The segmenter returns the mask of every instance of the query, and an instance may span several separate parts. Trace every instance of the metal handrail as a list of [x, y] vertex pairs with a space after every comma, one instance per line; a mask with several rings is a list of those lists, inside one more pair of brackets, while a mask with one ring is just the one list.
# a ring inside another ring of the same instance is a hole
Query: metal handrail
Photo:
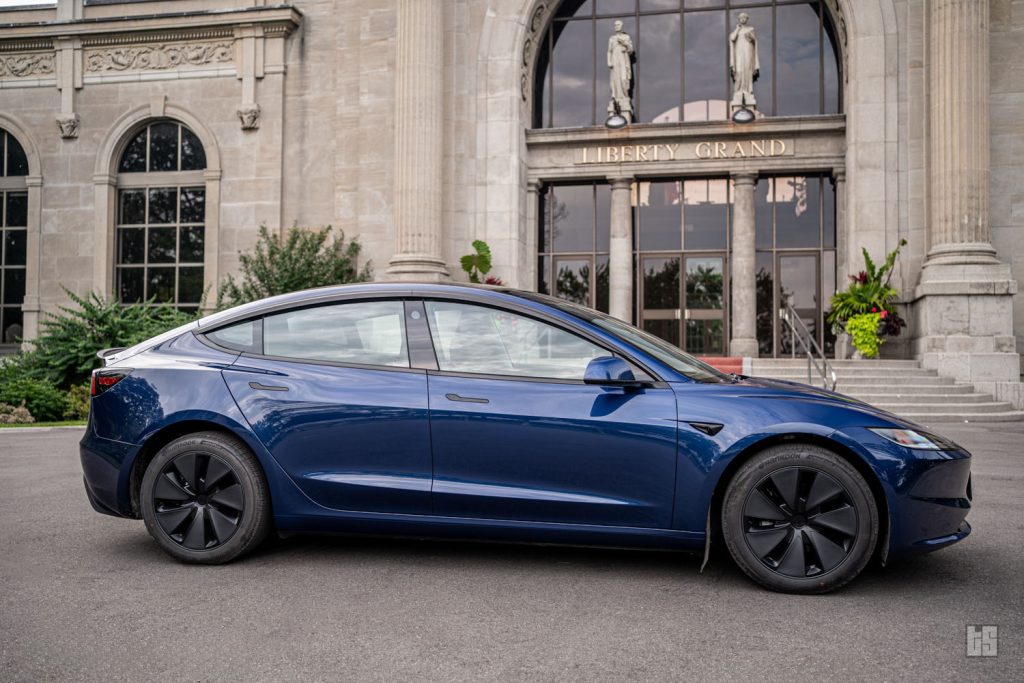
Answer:
[[[791, 305], [785, 303], [779, 311], [780, 317], [789, 327], [793, 338], [800, 342], [807, 359], [808, 384], [813, 384], [812, 368], [817, 371], [824, 388], [834, 391], [836, 387], [838, 379], [834, 369], [830, 366], [824, 353], [803, 321]], [[791, 357], [796, 358], [796, 344], [791, 342]]]

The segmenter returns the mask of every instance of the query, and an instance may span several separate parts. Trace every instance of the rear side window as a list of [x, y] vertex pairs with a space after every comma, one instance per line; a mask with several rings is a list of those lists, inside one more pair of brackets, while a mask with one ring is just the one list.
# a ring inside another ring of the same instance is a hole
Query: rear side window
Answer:
[[404, 307], [402, 301], [372, 301], [347, 303], [296, 310], [265, 317], [263, 321], [263, 353], [267, 355], [307, 360], [400, 367], [410, 367], [404, 321]]
[[261, 346], [259, 336], [259, 320], [243, 323], [219, 329], [206, 334], [209, 339], [220, 346], [240, 352], [255, 353], [261, 353]]

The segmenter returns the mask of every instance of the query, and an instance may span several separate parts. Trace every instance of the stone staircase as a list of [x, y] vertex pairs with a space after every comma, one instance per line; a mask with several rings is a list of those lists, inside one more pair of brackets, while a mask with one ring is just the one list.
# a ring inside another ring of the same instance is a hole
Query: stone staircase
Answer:
[[[1024, 411], [1015, 410], [1010, 403], [996, 401], [991, 395], [978, 393], [972, 385], [955, 383], [952, 378], [939, 376], [936, 371], [922, 368], [917, 360], [836, 360], [829, 363], [838, 375], [837, 391], [919, 423], [944, 422], [1003, 422], [1024, 420]], [[767, 377], [807, 383], [807, 359], [751, 359], [748, 374], [759, 377]], [[814, 386], [821, 386], [820, 378], [812, 374]]]

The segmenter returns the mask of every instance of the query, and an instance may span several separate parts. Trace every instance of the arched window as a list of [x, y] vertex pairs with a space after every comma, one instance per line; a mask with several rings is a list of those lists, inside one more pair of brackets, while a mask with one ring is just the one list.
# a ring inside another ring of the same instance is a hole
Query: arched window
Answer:
[[26, 279], [26, 255], [28, 212], [28, 194], [26, 180], [28, 165], [26, 154], [17, 139], [5, 130], [0, 129], [0, 234], [0, 300], [0, 345], [17, 344], [23, 333], [23, 319], [22, 306], [25, 297]]
[[203, 297], [205, 228], [205, 184], [203, 171], [206, 167], [206, 156], [200, 141], [188, 128], [174, 121], [159, 121], [145, 125], [127, 144], [119, 162], [117, 188], [116, 293], [122, 303], [149, 301], [171, 304], [192, 311], [197, 309]]
[[535, 85], [533, 127], [564, 127], [598, 125], [605, 121], [610, 93], [606, 51], [615, 21], [621, 20], [635, 47], [633, 93], [635, 121], [649, 123], [727, 119], [732, 87], [729, 71], [728, 36], [735, 27], [741, 12], [747, 13], [757, 36], [760, 74], [754, 86], [759, 111], [768, 116], [786, 116], [828, 114], [841, 112], [841, 93], [835, 37], [823, 0], [800, 2], [789, 0], [565, 0], [558, 9], [539, 49]]

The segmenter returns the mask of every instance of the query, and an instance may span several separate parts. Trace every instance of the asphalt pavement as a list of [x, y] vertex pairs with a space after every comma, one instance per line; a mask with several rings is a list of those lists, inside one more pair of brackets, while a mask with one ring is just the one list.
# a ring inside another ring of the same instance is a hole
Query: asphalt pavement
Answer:
[[[975, 530], [967, 540], [944, 551], [868, 571], [838, 594], [802, 597], [770, 593], [747, 581], [725, 556], [717, 556], [701, 575], [699, 557], [676, 553], [342, 537], [300, 537], [274, 542], [240, 562], [220, 567], [193, 567], [172, 562], [149, 537], [141, 521], [121, 520], [93, 513], [83, 492], [77, 447], [81, 429], [0, 430], [0, 681], [61, 681], [566, 680], [1024, 680], [1024, 424], [935, 426], [974, 452], [974, 506], [968, 518]], [[997, 625], [997, 657], [966, 657], [967, 625]]]

